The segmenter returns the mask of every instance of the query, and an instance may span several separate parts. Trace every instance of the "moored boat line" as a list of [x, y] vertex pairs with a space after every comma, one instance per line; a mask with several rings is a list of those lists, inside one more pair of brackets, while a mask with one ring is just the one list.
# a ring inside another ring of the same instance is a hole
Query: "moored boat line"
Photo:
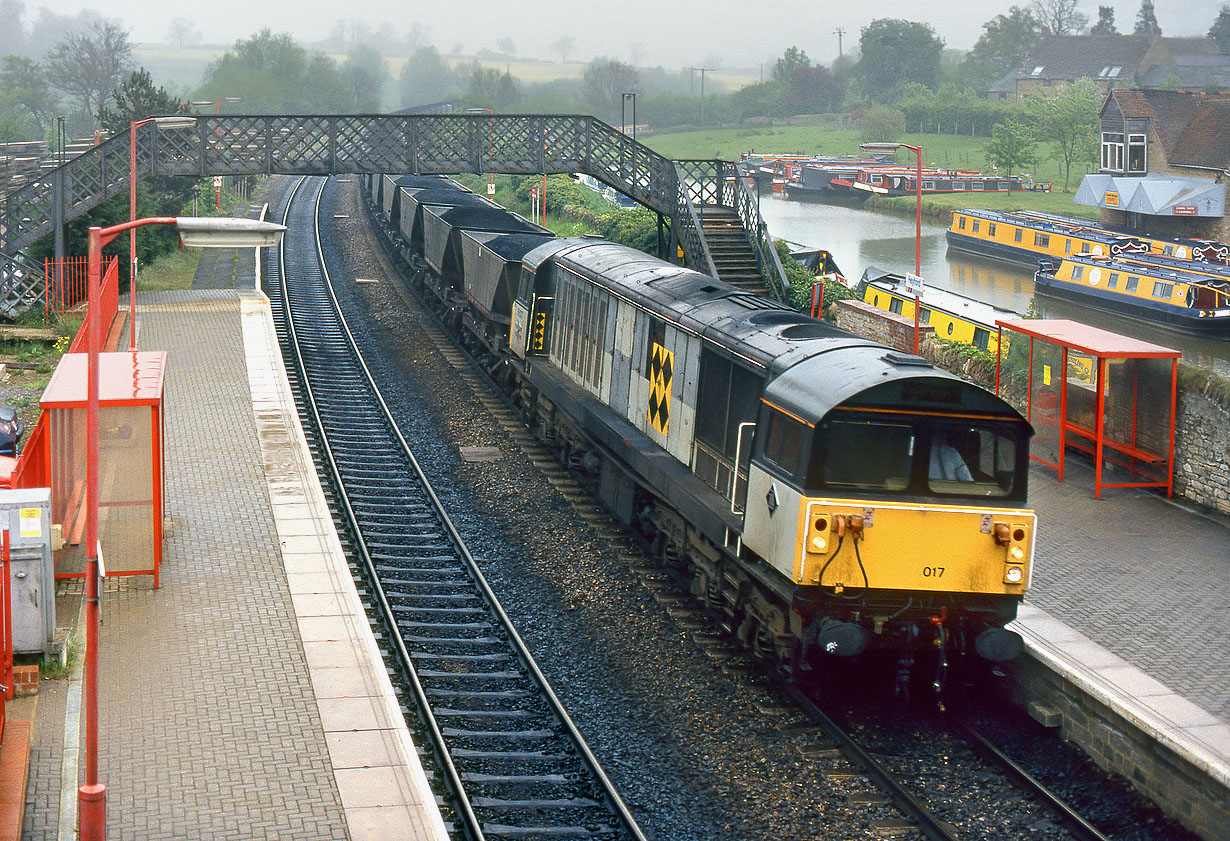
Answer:
[[1042, 261], [1035, 277], [1036, 292], [1088, 304], [1130, 317], [1164, 325], [1193, 334], [1217, 337], [1230, 337], [1230, 274], [1219, 269], [1200, 271], [1199, 264], [1191, 263], [1185, 267], [1169, 266], [1144, 254], [1121, 258], [1072, 255], [1057, 262]]
[[1044, 258], [1061, 259], [1070, 255], [1116, 256], [1130, 253], [1151, 254], [1183, 260], [1226, 262], [1228, 250], [1225, 245], [1207, 240], [1173, 239], [1111, 229], [1092, 221], [1033, 211], [1009, 212], [978, 209], [963, 209], [954, 212], [947, 234], [948, 247], [977, 254], [1031, 265]]

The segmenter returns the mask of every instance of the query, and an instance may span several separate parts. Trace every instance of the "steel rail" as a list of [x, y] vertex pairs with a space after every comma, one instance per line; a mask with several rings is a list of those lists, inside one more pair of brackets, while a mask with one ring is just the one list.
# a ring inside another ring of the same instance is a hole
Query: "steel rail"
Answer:
[[823, 731], [852, 763], [889, 797], [895, 806], [910, 820], [914, 822], [921, 833], [932, 841], [958, 841], [957, 836], [919, 800], [896, 779], [894, 775], [851, 737], [810, 698], [795, 685], [782, 683], [785, 692]]
[[978, 751], [998, 765], [1023, 789], [1050, 808], [1061, 822], [1078, 838], [1084, 841], [1109, 841], [1108, 837], [1093, 826], [1049, 788], [1034, 777], [966, 722], [953, 718], [951, 724], [958, 734], [973, 744]]
[[[313, 213], [316, 254], [332, 310], [357, 368], [361, 371], [365, 389], [379, 408], [389, 434], [395, 438], [401, 455], [412, 468], [419, 487], [429, 500], [440, 525], [446, 530], [451, 545], [466, 566], [488, 609], [497, 619], [520, 663], [528, 671], [551, 712], [600, 788], [609, 808], [630, 838], [645, 841], [642, 832], [507, 616], [397, 426], [361, 354], [342, 313], [330, 280], [322, 249], [319, 225], [319, 206], [323, 188], [315, 196]], [[447, 739], [432, 710], [432, 704], [414, 666], [414, 658], [400, 633], [394, 633], [392, 641], [421, 711], [423, 722], [433, 740], [440, 764], [457, 801], [458, 810], [472, 838], [484, 839], [481, 822], [473, 808], [461, 773], [449, 753]], [[302, 385], [313, 419], [321, 431], [320, 446], [332, 477], [339, 490], [337, 496], [355, 535], [361, 537], [363, 530], [345, 487], [333, 450], [323, 432], [325, 425], [316, 402], [311, 384], [305, 370]], [[381, 581], [377, 565], [363, 540], [358, 539], [355, 547], [371, 580], [374, 596], [391, 629], [397, 630], [396, 612]], [[287, 316], [287, 329], [296, 352], [300, 352], [299, 334], [290, 315], [290, 297], [284, 267], [281, 282]]]

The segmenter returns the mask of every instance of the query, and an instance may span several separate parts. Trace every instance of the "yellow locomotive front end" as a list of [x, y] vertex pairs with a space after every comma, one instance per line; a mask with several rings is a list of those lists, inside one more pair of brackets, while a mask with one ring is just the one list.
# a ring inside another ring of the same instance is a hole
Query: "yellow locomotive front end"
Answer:
[[858, 588], [1016, 596], [1022, 596], [1029, 583], [1032, 564], [1036, 514], [1027, 509], [996, 509], [932, 504], [904, 505], [881, 502], [871, 505], [862, 500], [806, 498], [800, 512], [798, 557], [793, 579], [798, 586], [830, 587], [835, 594]]
[[798, 383], [846, 374], [847, 396], [827, 405], [806, 397], [787, 376], [771, 384], [759, 423], [764, 432], [749, 471], [744, 548], [788, 579], [803, 656], [854, 656], [871, 647], [901, 651], [910, 662], [915, 650], [974, 652], [990, 662], [1012, 659], [1023, 649], [1020, 637], [1005, 629], [1030, 583], [1035, 552], [1036, 516], [1026, 505], [1030, 426], [1010, 405], [967, 382], [936, 375], [915, 357], [888, 354], [842, 371], [832, 366], [811, 369]]

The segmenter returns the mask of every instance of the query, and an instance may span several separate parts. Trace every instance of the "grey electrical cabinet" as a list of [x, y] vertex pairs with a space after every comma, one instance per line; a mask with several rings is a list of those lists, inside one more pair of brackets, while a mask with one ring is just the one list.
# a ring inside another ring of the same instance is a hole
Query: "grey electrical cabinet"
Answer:
[[52, 648], [55, 625], [55, 588], [51, 536], [50, 490], [46, 488], [0, 490], [0, 529], [7, 529], [10, 536], [10, 575], [13, 646], [14, 654], [49, 653]]

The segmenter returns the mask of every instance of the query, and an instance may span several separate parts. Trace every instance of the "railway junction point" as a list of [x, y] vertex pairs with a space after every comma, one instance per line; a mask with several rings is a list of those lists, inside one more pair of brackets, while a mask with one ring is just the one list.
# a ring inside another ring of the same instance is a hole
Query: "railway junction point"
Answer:
[[[168, 352], [166, 412], [166, 499], [172, 527], [166, 541], [160, 591], [142, 577], [106, 581], [100, 639], [100, 777], [108, 787], [109, 838], [444, 839], [445, 829], [360, 606], [299, 427], [265, 297], [251, 290], [254, 278], [250, 252], [234, 267], [229, 251], [204, 255], [192, 291], [139, 295], [140, 347]], [[1138, 491], [1117, 490], [1096, 501], [1080, 479], [1057, 484], [1051, 474], [1034, 469], [1030, 498], [1042, 522], [1032, 591], [1018, 624], [1032, 652], [1166, 743], [1204, 763], [1211, 777], [1230, 785], [1230, 638], [1222, 596], [1230, 587], [1230, 525]], [[9, 720], [34, 722], [22, 838], [72, 841], [75, 831], [80, 680], [42, 682], [38, 696], [9, 703]], [[57, 624], [71, 625], [81, 604], [79, 578], [57, 592]]]

